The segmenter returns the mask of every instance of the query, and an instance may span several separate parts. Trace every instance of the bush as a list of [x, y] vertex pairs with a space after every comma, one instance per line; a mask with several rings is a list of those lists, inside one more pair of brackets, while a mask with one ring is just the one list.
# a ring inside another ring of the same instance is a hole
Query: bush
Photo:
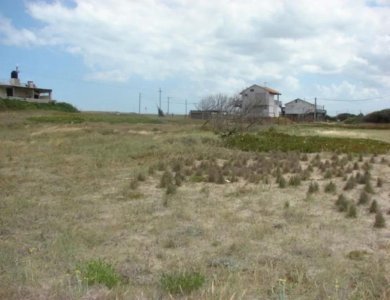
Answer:
[[312, 194], [318, 192], [319, 190], [319, 186], [317, 182], [311, 182], [308, 189], [308, 194]]
[[172, 184], [173, 180], [173, 176], [172, 175], [169, 171], [165, 171], [162, 176], [160, 180], [160, 187], [163, 188], [167, 187]]
[[358, 206], [359, 205], [367, 204], [369, 200], [369, 195], [364, 191], [362, 191], [359, 198], [358, 202]]
[[325, 187], [324, 191], [327, 193], [332, 193], [336, 192], [336, 186], [331, 180]]
[[383, 109], [385, 110], [377, 111], [373, 112], [363, 117], [363, 121], [365, 122], [376, 123], [390, 123], [390, 109]]
[[11, 111], [18, 110], [50, 110], [66, 112], [79, 112], [75, 107], [68, 103], [62, 102], [39, 103], [20, 100], [8, 99], [0, 99], [0, 111], [4, 111], [11, 110]]
[[378, 205], [376, 200], [373, 200], [370, 206], [369, 211], [371, 213], [377, 213], [378, 211]]
[[356, 182], [353, 176], [350, 176], [344, 187], [344, 190], [349, 190], [353, 189], [356, 185]]
[[279, 186], [279, 188], [285, 188], [287, 184], [287, 183], [284, 177], [282, 176], [281, 176], [277, 178], [277, 182]]
[[110, 289], [119, 283], [121, 279], [114, 269], [110, 264], [99, 259], [100, 260], [92, 260], [80, 266], [80, 269], [82, 277], [86, 281], [88, 285], [99, 284], [103, 284]]
[[375, 220], [374, 225], [375, 228], [384, 228], [386, 226], [385, 221], [385, 220], [382, 213], [380, 212], [382, 211], [378, 211], [375, 216]]
[[291, 177], [290, 177], [289, 181], [289, 185], [294, 186], [299, 186], [301, 184], [301, 180], [300, 176], [293, 176]]
[[351, 203], [348, 207], [347, 215], [345, 215], [349, 218], [356, 218], [357, 216], [357, 212], [356, 205], [353, 203]]
[[204, 276], [199, 273], [195, 272], [182, 272], [184, 273], [162, 274], [160, 281], [161, 287], [166, 291], [172, 294], [188, 294], [195, 290], [200, 288], [204, 284], [205, 280]]
[[349, 204], [349, 202], [343, 194], [340, 194], [338, 198], [335, 203], [337, 207], [338, 211], [342, 212], [347, 211]]

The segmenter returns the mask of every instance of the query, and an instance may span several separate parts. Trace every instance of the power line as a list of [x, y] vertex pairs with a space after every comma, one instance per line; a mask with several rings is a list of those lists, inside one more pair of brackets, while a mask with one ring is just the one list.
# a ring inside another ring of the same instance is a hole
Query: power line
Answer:
[[322, 98], [318, 98], [318, 100], [327, 101], [344, 102], [357, 102], [366, 101], [382, 99], [390, 96], [388, 95], [386, 96], [381, 96], [368, 98], [356, 99], [342, 99]]

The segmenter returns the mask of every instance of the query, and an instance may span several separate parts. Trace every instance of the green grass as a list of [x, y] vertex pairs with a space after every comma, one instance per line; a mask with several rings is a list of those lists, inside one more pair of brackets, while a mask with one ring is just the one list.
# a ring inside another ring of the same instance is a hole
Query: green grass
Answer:
[[87, 262], [80, 265], [79, 270], [81, 273], [81, 278], [89, 285], [99, 284], [103, 284], [109, 288], [112, 288], [120, 283], [120, 276], [110, 264], [101, 260], [92, 260]]
[[205, 281], [205, 277], [201, 274], [197, 272], [183, 272], [179, 273], [175, 273], [163, 274], [160, 280], [161, 287], [166, 291], [172, 294], [188, 294], [198, 289], [202, 286]]
[[22, 100], [4, 99], [0, 99], [0, 111], [9, 111], [32, 110], [47, 110], [67, 112], [79, 112], [75, 107], [68, 103], [62, 102], [39, 103], [23, 101]]
[[318, 136], [296, 136], [278, 132], [274, 130], [270, 130], [253, 134], [247, 133], [235, 134], [224, 138], [224, 145], [230, 148], [234, 148], [246, 151], [266, 152], [273, 151], [283, 151], [281, 152], [295, 151], [307, 153], [324, 152], [363, 153], [387, 153], [390, 149], [390, 143], [366, 139], [359, 139]]
[[112, 124], [124, 123], [131, 124], [160, 124], [164, 122], [157, 117], [137, 115], [135, 114], [125, 114], [103, 113], [80, 113], [78, 114], [61, 114], [40, 116], [36, 116], [28, 118], [28, 121], [36, 123], [65, 123], [74, 124], [90, 122], [102, 122]]

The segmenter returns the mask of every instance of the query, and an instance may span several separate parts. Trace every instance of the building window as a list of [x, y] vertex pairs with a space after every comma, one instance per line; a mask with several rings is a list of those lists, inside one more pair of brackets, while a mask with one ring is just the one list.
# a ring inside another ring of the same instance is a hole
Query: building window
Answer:
[[254, 92], [254, 89], [250, 89], [250, 92]]

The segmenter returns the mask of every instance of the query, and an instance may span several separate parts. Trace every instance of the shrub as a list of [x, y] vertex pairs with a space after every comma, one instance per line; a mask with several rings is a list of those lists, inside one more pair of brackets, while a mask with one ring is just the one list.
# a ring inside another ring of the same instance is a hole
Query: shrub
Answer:
[[137, 180], [142, 182], [146, 180], [146, 176], [142, 173], [138, 173], [137, 178]]
[[383, 109], [385, 110], [376, 111], [366, 115], [366, 116], [363, 117], [363, 121], [365, 122], [376, 123], [390, 123], [390, 109]]
[[112, 266], [108, 263], [102, 260], [98, 259], [99, 260], [92, 260], [80, 266], [81, 275], [86, 281], [88, 285], [99, 284], [103, 284], [110, 289], [119, 283], [121, 279]]
[[332, 178], [332, 174], [333, 175], [331, 170], [329, 169], [327, 169], [324, 175], [324, 179], [328, 179]]
[[378, 205], [376, 200], [373, 200], [370, 206], [369, 211], [371, 213], [377, 213], [378, 211]]
[[386, 226], [385, 221], [385, 220], [382, 213], [380, 212], [382, 211], [378, 211], [375, 216], [375, 220], [374, 225], [375, 228], [384, 228]]
[[349, 190], [353, 189], [356, 185], [356, 184], [355, 180], [353, 176], [350, 176], [346, 183], [344, 187], [344, 190]]
[[169, 195], [175, 194], [176, 192], [176, 185], [175, 185], [171, 183], [170, 182], [167, 186], [166, 190], [166, 194]]
[[308, 189], [308, 194], [310, 194], [315, 193], [319, 191], [319, 186], [317, 182], [311, 182]]
[[346, 216], [349, 218], [356, 218], [357, 216], [357, 212], [356, 205], [354, 203], [350, 203], [350, 205], [348, 205], [348, 210]]
[[200, 288], [205, 281], [205, 277], [199, 273], [195, 272], [182, 272], [184, 273], [163, 274], [160, 279], [160, 283], [162, 288], [166, 291], [172, 294], [188, 294], [195, 290]]
[[324, 191], [327, 193], [332, 193], [336, 192], [336, 186], [331, 180], [325, 187]]
[[299, 186], [301, 184], [301, 180], [300, 176], [293, 176], [291, 177], [290, 177], [289, 181], [289, 185], [294, 186]]
[[369, 195], [364, 191], [362, 191], [359, 198], [358, 202], [358, 206], [359, 205], [367, 204], [369, 200]]
[[284, 177], [282, 176], [281, 176], [277, 178], [277, 182], [279, 186], [279, 188], [285, 188], [287, 184], [287, 183]]
[[163, 188], [167, 187], [168, 185], [172, 184], [173, 178], [172, 174], [168, 171], [165, 171], [162, 176], [160, 182], [160, 187]]
[[138, 180], [134, 178], [130, 181], [130, 188], [133, 190], [137, 189], [139, 185]]
[[338, 211], [343, 212], [343, 211], [347, 211], [349, 204], [349, 202], [343, 194], [340, 194], [338, 198], [335, 203], [337, 207]]
[[366, 182], [364, 189], [365, 192], [373, 194], [374, 192], [374, 191], [370, 182], [368, 182], [370, 181]]

